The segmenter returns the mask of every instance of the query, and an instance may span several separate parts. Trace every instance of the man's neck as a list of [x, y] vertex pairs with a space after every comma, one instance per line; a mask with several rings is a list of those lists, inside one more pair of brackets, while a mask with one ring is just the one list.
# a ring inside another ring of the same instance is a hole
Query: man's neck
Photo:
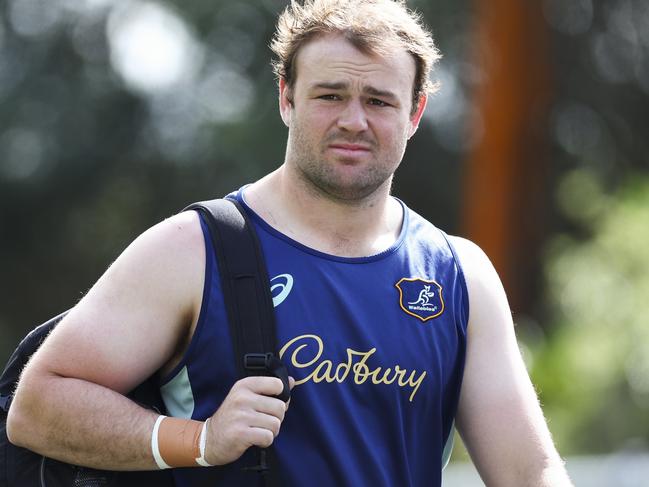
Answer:
[[311, 248], [330, 254], [345, 257], [362, 257], [376, 254], [389, 248], [396, 240], [400, 232], [403, 217], [401, 205], [389, 195], [389, 180], [384, 187], [378, 188], [372, 195], [357, 201], [343, 201], [327, 196], [298, 178], [288, 170], [285, 165], [248, 187], [245, 192], [246, 203], [271, 226], [293, 239]]

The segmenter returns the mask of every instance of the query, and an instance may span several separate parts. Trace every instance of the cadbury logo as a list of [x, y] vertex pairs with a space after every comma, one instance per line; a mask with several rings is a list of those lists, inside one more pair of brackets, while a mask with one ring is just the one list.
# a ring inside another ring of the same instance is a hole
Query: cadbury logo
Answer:
[[310, 334], [305, 334], [292, 339], [283, 346], [279, 353], [280, 359], [289, 352], [289, 361], [296, 369], [309, 369], [308, 373], [304, 378], [296, 379], [295, 386], [311, 381], [318, 383], [324, 381], [328, 383], [336, 382], [341, 383], [349, 379], [359, 385], [368, 381], [373, 384], [378, 385], [383, 384], [387, 385], [395, 383], [400, 387], [406, 387], [412, 389], [409, 398], [411, 403], [426, 375], [426, 370], [419, 373], [415, 370], [410, 372], [398, 365], [383, 369], [379, 367], [372, 368], [368, 363], [371, 356], [378, 350], [374, 348], [364, 352], [346, 348], [347, 357], [345, 361], [334, 364], [331, 360], [321, 358], [324, 352], [324, 344], [322, 339], [316, 335]]

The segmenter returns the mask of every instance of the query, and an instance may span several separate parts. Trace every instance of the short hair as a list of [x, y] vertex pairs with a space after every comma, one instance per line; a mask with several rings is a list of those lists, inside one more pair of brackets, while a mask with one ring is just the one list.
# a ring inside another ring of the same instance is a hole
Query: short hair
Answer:
[[272, 63], [274, 72], [278, 79], [282, 78], [292, 89], [296, 76], [295, 59], [301, 47], [318, 36], [334, 33], [341, 34], [358, 49], [366, 54], [388, 54], [402, 48], [411, 54], [415, 60], [416, 68], [412, 99], [414, 112], [422, 95], [436, 91], [439, 84], [430, 82], [429, 75], [434, 64], [441, 56], [433, 41], [432, 35], [423, 24], [420, 14], [408, 9], [404, 0], [304, 0], [300, 2], [293, 0], [279, 17], [276, 31], [270, 46], [277, 57]]

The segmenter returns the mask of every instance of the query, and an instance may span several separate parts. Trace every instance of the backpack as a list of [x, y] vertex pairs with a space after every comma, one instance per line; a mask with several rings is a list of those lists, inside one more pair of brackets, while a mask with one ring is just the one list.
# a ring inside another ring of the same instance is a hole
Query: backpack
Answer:
[[[192, 204], [183, 210], [196, 210], [202, 215], [209, 229], [218, 264], [235, 354], [237, 371], [240, 378], [252, 375], [268, 375], [280, 378], [285, 386], [279, 398], [287, 401], [290, 396], [287, 371], [277, 357], [276, 328], [268, 277], [258, 238], [243, 209], [234, 199], [218, 199]], [[65, 315], [66, 311], [38, 326], [23, 339], [10, 357], [0, 378], [0, 487], [173, 487], [174, 483], [170, 470], [127, 472], [106, 471], [64, 463], [11, 444], [6, 436], [6, 419], [20, 374], [29, 359]], [[279, 480], [272, 447], [268, 449], [256, 449], [257, 464], [243, 469], [260, 474], [251, 476], [250, 485], [278, 486]], [[156, 379], [153, 375], [126, 395], [131, 399], [162, 414], [165, 410]], [[232, 464], [216, 468], [237, 468]]]

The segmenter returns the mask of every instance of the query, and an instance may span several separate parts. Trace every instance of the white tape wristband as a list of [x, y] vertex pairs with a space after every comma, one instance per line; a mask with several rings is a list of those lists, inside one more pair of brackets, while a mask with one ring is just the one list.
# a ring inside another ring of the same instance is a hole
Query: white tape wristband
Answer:
[[151, 440], [151, 448], [154, 459], [159, 469], [167, 469], [171, 468], [163, 459], [160, 453], [159, 449], [158, 440], [158, 435], [159, 429], [161, 422], [167, 417], [163, 415], [159, 415], [154, 425]]
[[201, 466], [206, 467], [210, 467], [214, 466], [206, 461], [205, 457], [205, 453], [207, 437], [207, 433], [208, 423], [210, 419], [209, 417], [203, 424], [200, 436], [199, 443], [199, 447], [200, 457], [195, 459], [196, 463]]

